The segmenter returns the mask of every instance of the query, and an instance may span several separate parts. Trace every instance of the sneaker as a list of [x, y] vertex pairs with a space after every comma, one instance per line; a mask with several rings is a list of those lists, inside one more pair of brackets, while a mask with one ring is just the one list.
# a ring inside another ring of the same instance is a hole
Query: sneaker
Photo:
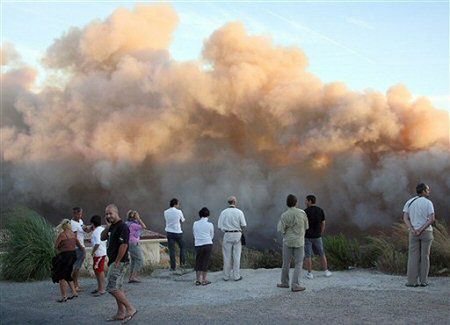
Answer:
[[305, 277], [308, 279], [312, 280], [314, 277], [312, 273], [310, 272], [308, 272]]
[[330, 277], [332, 275], [332, 271], [331, 273], [328, 269], [324, 271], [325, 278], [326, 277]]
[[292, 292], [297, 292], [304, 291], [306, 288], [299, 285], [293, 285], [291, 289]]
[[279, 288], [289, 288], [289, 285], [287, 284], [278, 283], [277, 286]]
[[405, 286], [410, 287], [417, 287], [420, 285], [418, 284], [412, 284], [406, 283]]

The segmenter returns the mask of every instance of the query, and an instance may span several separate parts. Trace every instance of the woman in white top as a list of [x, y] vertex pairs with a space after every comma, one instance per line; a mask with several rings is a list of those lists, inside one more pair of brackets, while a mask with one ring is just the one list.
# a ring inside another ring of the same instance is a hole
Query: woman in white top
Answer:
[[208, 208], [204, 207], [199, 211], [200, 220], [194, 222], [193, 227], [193, 232], [195, 241], [196, 261], [195, 267], [197, 280], [195, 285], [207, 285], [211, 283], [211, 282], [207, 280], [207, 271], [209, 264], [212, 250], [214, 233], [214, 227], [212, 223], [207, 220], [210, 214]]

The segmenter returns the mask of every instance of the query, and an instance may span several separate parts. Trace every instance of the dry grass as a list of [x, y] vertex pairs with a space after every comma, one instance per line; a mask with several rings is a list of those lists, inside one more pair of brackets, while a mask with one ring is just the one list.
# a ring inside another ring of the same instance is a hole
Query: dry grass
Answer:
[[[382, 272], [396, 274], [405, 274], [406, 270], [408, 251], [408, 231], [406, 227], [403, 223], [395, 223], [388, 233], [381, 233], [377, 236], [368, 237], [366, 245], [363, 245], [361, 251], [360, 266], [365, 267], [375, 267]], [[430, 258], [430, 275], [450, 275], [450, 238], [448, 232], [448, 228], [445, 222], [437, 221], [434, 226], [434, 240], [432, 244]]]

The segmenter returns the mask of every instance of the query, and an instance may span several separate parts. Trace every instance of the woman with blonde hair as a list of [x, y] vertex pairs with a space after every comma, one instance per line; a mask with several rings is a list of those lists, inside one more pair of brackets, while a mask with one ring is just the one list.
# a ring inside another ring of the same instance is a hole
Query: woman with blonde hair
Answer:
[[[56, 301], [62, 303], [77, 297], [78, 295], [73, 282], [72, 273], [73, 265], [76, 260], [76, 255], [75, 250], [77, 246], [84, 251], [84, 247], [79, 242], [75, 234], [71, 229], [71, 223], [69, 219], [65, 219], [57, 226], [58, 236], [55, 242], [55, 247], [58, 252], [53, 261], [52, 276], [53, 283], [59, 283], [62, 298]], [[67, 284], [70, 288], [73, 295], [67, 298]]]
[[130, 273], [129, 283], [139, 283], [138, 275], [143, 266], [144, 261], [143, 254], [142, 250], [139, 244], [141, 234], [143, 229], [147, 228], [145, 224], [140, 217], [139, 212], [130, 209], [127, 213], [127, 219], [126, 223], [129, 228], [130, 232], [129, 241], [129, 252], [131, 261], [130, 265], [131, 275]]

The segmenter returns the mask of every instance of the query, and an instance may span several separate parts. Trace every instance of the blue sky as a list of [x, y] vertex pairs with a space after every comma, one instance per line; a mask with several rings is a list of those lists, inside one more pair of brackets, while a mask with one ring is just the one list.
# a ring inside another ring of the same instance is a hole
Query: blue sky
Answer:
[[[178, 60], [197, 59], [200, 55], [203, 42], [213, 31], [229, 21], [241, 20], [251, 34], [270, 35], [276, 44], [301, 47], [309, 58], [309, 70], [321, 78], [324, 82], [343, 81], [353, 90], [375, 89], [384, 92], [391, 86], [398, 83], [404, 83], [414, 95], [425, 95], [430, 97], [435, 106], [450, 110], [449, 95], [449, 5], [447, 1], [433, 2], [402, 1], [392, 2], [381, 1], [363, 2], [248, 2], [243, 3], [229, 2], [172, 2], [179, 15], [180, 22], [171, 47], [172, 56]], [[73, 26], [81, 27], [97, 18], [106, 18], [117, 6], [132, 8], [136, 2], [14, 2], [2, 1], [2, 40], [13, 43], [27, 63], [37, 66], [39, 59], [52, 41]]]

